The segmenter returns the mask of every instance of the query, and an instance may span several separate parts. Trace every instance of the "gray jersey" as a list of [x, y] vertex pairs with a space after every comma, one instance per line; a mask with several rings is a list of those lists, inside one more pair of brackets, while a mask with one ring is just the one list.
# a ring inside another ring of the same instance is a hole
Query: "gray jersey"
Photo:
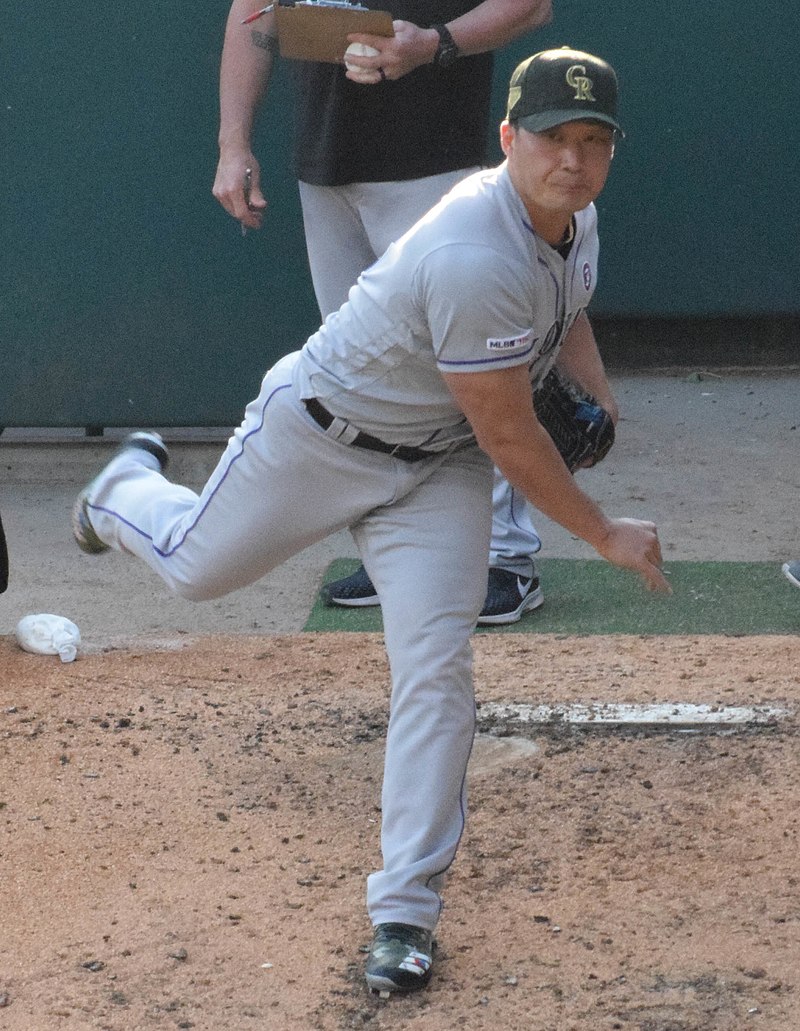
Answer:
[[567, 331], [590, 300], [595, 286], [598, 248], [594, 205], [577, 213], [574, 243], [566, 260], [532, 230], [527, 212], [503, 165], [475, 174], [462, 182], [359, 277], [342, 309], [331, 314], [319, 331], [308, 340], [295, 367], [294, 384], [300, 398], [316, 397], [335, 415], [388, 442], [430, 446], [467, 436], [472, 432], [445, 385], [441, 373], [487, 371], [528, 364], [534, 386], [552, 364]]

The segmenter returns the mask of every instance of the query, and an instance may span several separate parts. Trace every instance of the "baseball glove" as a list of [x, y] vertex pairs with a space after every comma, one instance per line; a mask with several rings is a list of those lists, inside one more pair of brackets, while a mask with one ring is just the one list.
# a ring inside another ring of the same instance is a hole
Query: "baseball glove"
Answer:
[[610, 415], [595, 399], [554, 367], [547, 374], [533, 396], [535, 412], [542, 426], [546, 429], [570, 471], [574, 472], [577, 468], [593, 466], [604, 458], [614, 443], [615, 429]]

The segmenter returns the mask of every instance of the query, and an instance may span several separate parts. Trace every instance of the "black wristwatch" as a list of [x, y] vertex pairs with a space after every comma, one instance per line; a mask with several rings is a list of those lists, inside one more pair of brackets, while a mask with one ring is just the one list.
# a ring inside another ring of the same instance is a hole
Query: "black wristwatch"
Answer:
[[460, 54], [458, 46], [453, 39], [450, 32], [444, 24], [436, 24], [431, 26], [439, 34], [439, 44], [433, 59], [433, 65], [438, 68], [446, 68], [453, 64]]

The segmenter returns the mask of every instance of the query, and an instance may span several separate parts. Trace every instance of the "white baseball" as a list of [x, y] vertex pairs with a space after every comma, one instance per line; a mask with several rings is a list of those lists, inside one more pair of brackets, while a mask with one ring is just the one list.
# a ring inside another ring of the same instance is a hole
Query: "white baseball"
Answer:
[[352, 72], [368, 72], [371, 74], [370, 70], [364, 69], [357, 65], [346, 60], [347, 55], [356, 56], [371, 57], [378, 56], [380, 51], [365, 44], [357, 43], [351, 43], [347, 48], [345, 52], [345, 67]]

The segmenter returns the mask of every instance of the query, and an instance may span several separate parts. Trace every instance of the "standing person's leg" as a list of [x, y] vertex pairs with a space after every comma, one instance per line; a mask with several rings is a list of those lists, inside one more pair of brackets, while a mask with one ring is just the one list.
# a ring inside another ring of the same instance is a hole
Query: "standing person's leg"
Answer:
[[397, 239], [442, 198], [451, 187], [475, 169], [470, 168], [407, 181], [372, 183], [355, 183], [342, 186], [320, 186], [299, 181], [298, 186], [303, 216], [306, 245], [313, 286], [323, 319], [343, 304], [361, 272], [367, 268]]
[[371, 245], [360, 215], [356, 199], [359, 194], [359, 186], [317, 186], [299, 181], [299, 187], [309, 265], [316, 298], [323, 320], [347, 300], [348, 293], [362, 271], [375, 262], [377, 255]]
[[489, 560], [487, 595], [479, 619], [480, 625], [501, 625], [516, 622], [525, 612], [540, 607], [544, 600], [533, 556], [541, 549], [541, 542], [532, 520], [532, 509], [522, 493], [515, 490], [496, 468], [494, 474], [492, 539]]
[[478, 166], [410, 180], [400, 181], [357, 184], [358, 192], [354, 199], [369, 242], [374, 253], [379, 256], [432, 208], [456, 184], [470, 174], [478, 170]]
[[[397, 504], [371, 513], [352, 530], [382, 600], [385, 639], [392, 677], [391, 713], [387, 737], [382, 804], [382, 834], [383, 870], [369, 877], [368, 906], [373, 925], [406, 925], [430, 933], [437, 923], [441, 906], [440, 893], [444, 875], [453, 860], [463, 831], [466, 807], [465, 776], [473, 739], [475, 718], [470, 637], [485, 594], [486, 562], [491, 521], [491, 464], [477, 447], [468, 447], [450, 456], [428, 479]], [[430, 966], [405, 976], [390, 957], [386, 963], [373, 951], [367, 973], [370, 986], [389, 990], [419, 987], [427, 978]]]
[[524, 495], [509, 484], [499, 471], [495, 469], [493, 493], [494, 520], [490, 556], [490, 566], [507, 570], [525, 578], [530, 578], [535, 572], [532, 556], [540, 550], [542, 544], [531, 519], [531, 508]]
[[[492, 541], [489, 557], [488, 588], [479, 620], [480, 624], [507, 624], [518, 620], [524, 612], [539, 607], [544, 601], [532, 557], [542, 546], [532, 520], [532, 511], [523, 497], [496, 471]], [[451, 188], [478, 168], [469, 168], [409, 181], [355, 184], [347, 188], [372, 251], [378, 256], [442, 198]], [[358, 607], [378, 604], [378, 595], [363, 565], [353, 573], [324, 587], [323, 597], [327, 604]]]

